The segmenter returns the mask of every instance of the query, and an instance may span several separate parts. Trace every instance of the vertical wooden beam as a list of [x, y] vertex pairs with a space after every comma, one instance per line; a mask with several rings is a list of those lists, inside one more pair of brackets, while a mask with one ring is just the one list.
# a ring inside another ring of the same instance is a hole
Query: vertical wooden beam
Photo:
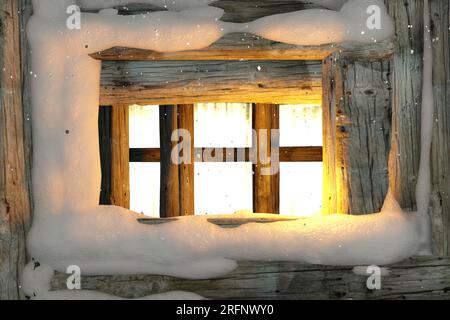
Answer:
[[31, 210], [29, 188], [29, 178], [26, 167], [26, 153], [24, 139], [24, 121], [23, 116], [22, 93], [21, 56], [20, 22], [18, 0], [2, 0], [0, 4], [0, 146], [1, 150], [0, 155], [0, 299], [19, 299], [21, 295], [19, 284], [19, 278], [27, 259], [26, 246], [25, 248], [26, 234], [30, 224], [31, 216]]
[[[257, 213], [279, 213], [279, 199], [280, 195], [279, 176], [279, 164], [274, 163], [274, 154], [272, 154], [271, 145], [279, 148], [279, 137], [271, 135], [271, 129], [279, 129], [279, 106], [271, 104], [254, 104], [252, 113], [253, 121], [253, 125], [256, 135], [253, 140], [256, 145], [253, 149], [253, 210]], [[271, 175], [263, 173], [273, 166], [278, 166], [278, 170]], [[271, 159], [263, 159], [260, 155], [267, 155]], [[261, 134], [266, 135], [265, 139]]]
[[112, 106], [101, 106], [99, 110], [99, 145], [100, 149], [101, 169], [102, 175], [100, 196], [99, 203], [101, 205], [111, 205], [111, 175], [112, 153], [111, 125], [112, 125]]
[[[161, 180], [160, 213], [160, 217], [173, 217], [187, 215], [193, 215], [195, 210], [194, 203], [194, 107], [191, 103], [190, 105], [172, 105], [160, 106], [161, 167]], [[190, 153], [190, 163], [178, 163], [173, 161], [172, 154], [184, 158], [187, 147]], [[185, 129], [187, 136], [183, 134], [179, 135], [178, 129]], [[181, 150], [179, 143], [183, 143], [183, 147]], [[187, 138], [190, 141], [183, 141]]]
[[179, 177], [180, 185], [179, 189], [180, 205], [180, 215], [184, 216], [187, 215], [194, 215], [195, 211], [194, 198], [194, 156], [194, 105], [192, 104], [177, 105], [178, 113], [178, 128], [186, 130], [189, 133], [189, 137], [183, 137], [190, 139], [189, 143], [190, 147], [188, 151], [184, 149], [181, 152], [180, 156], [184, 157], [184, 152], [189, 152], [191, 155], [185, 159], [190, 159], [189, 163], [181, 163], [179, 166]]
[[323, 97], [322, 101], [323, 117], [323, 182], [323, 214], [330, 214], [339, 212], [338, 208], [342, 208], [342, 189], [339, 184], [341, 171], [338, 168], [336, 158], [337, 149], [336, 132], [336, 114], [338, 102], [341, 101], [343, 92], [341, 75], [337, 66], [339, 55], [334, 54], [324, 60], [323, 67]]
[[446, 256], [450, 255], [450, 162], [448, 161], [450, 157], [450, 48], [449, 29], [450, 5], [448, 0], [430, 0], [431, 25], [433, 44], [433, 81], [435, 108], [435, 119], [433, 135], [433, 142], [431, 155], [432, 169], [432, 208], [431, 213], [433, 232], [433, 253], [437, 255]]
[[130, 208], [130, 204], [129, 165], [129, 105], [114, 105], [112, 109], [111, 136], [111, 204], [114, 205], [126, 208]]
[[324, 205], [326, 214], [336, 212], [340, 213], [361, 214], [377, 212], [381, 209], [388, 189], [388, 162], [390, 146], [391, 120], [391, 106], [390, 83], [389, 77], [391, 70], [390, 62], [385, 60], [356, 60], [342, 59], [337, 54], [326, 59], [324, 71], [328, 73], [324, 78], [324, 134], [325, 156], [325, 184]]
[[420, 124], [422, 89], [423, 55], [423, 0], [394, 1], [385, 0], [388, 12], [393, 19], [395, 25], [398, 48], [393, 60], [394, 65], [393, 72], [393, 119], [392, 123], [393, 129], [392, 149], [389, 167], [390, 173], [390, 188], [402, 207], [407, 210], [416, 210], [415, 192], [420, 154]]
[[160, 192], [160, 217], [163, 218], [174, 217], [179, 216], [179, 197], [179, 174], [178, 165], [172, 162], [171, 155], [173, 149], [177, 147], [177, 142], [172, 142], [172, 132], [178, 128], [177, 106], [173, 105], [162, 105], [160, 108], [160, 152], [161, 177]]

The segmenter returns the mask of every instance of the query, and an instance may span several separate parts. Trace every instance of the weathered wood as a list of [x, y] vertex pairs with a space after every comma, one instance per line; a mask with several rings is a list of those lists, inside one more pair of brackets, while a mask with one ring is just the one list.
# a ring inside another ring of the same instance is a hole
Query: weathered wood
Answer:
[[100, 195], [99, 204], [104, 205], [111, 205], [111, 174], [112, 152], [112, 137], [111, 133], [112, 119], [112, 106], [101, 106], [99, 112], [99, 142], [101, 165], [101, 172], [102, 174]]
[[117, 47], [98, 53], [91, 54], [93, 58], [106, 61], [141, 60], [148, 60], [152, 61], [157, 60], [214, 60], [321, 60], [325, 58], [333, 52], [342, 52], [343, 56], [347, 56], [350, 58], [359, 58], [370, 57], [376, 59], [386, 58], [391, 56], [395, 50], [396, 44], [390, 41], [386, 41], [374, 44], [330, 44], [318, 46], [298, 46], [280, 43], [265, 39], [249, 34], [234, 33], [226, 35], [206, 49], [195, 51], [188, 51], [169, 53], [163, 53], [139, 49]]
[[[18, 5], [19, 7], [18, 12], [20, 20], [20, 39], [21, 61], [22, 85], [22, 100], [24, 124], [24, 140], [25, 162], [25, 167], [27, 175], [28, 188], [31, 190], [32, 147], [32, 112], [31, 89], [31, 80], [33, 76], [31, 73], [31, 60], [29, 46], [26, 31], [26, 25], [33, 12], [32, 4], [32, 0], [18, 0]], [[29, 191], [30, 202], [32, 205], [31, 193]]]
[[113, 105], [112, 110], [111, 139], [111, 204], [114, 205], [126, 208], [130, 208], [130, 180], [129, 173], [130, 169], [129, 164], [129, 105]]
[[159, 105], [175, 103], [227, 102], [247, 102], [288, 104], [303, 103], [320, 103], [322, 94], [321, 61], [174, 61], [108, 61], [103, 63], [101, 81], [101, 105], [108, 105], [117, 103], [151, 105]]
[[253, 104], [253, 109], [252, 113], [253, 121], [253, 128], [256, 132], [256, 138], [253, 143], [256, 147], [256, 152], [253, 153], [253, 209], [255, 213], [279, 213], [279, 200], [280, 196], [279, 173], [279, 160], [278, 156], [272, 152], [279, 152], [279, 134], [273, 134], [271, 129], [279, 129], [279, 106], [272, 104]]
[[325, 69], [333, 74], [324, 75], [324, 142], [326, 153], [326, 182], [331, 179], [324, 195], [326, 203], [325, 207], [327, 212], [335, 212], [355, 214], [361, 214], [377, 212], [381, 209], [388, 189], [388, 162], [390, 146], [391, 120], [391, 105], [390, 82], [391, 66], [389, 60], [379, 60], [367, 61], [346, 59], [333, 54], [328, 60]]
[[323, 98], [322, 102], [323, 132], [323, 183], [322, 212], [325, 214], [330, 214], [338, 212], [338, 208], [342, 208], [342, 190], [338, 181], [342, 181], [341, 174], [341, 170], [338, 170], [336, 152], [337, 152], [336, 127], [337, 108], [336, 107], [343, 97], [342, 84], [342, 79], [337, 67], [339, 55], [333, 54], [323, 61]]
[[[195, 210], [194, 201], [194, 111], [193, 105], [166, 105], [160, 107], [160, 137], [161, 141], [160, 146], [161, 174], [160, 217], [165, 218], [188, 215], [193, 215]], [[184, 152], [191, 152], [185, 156]], [[175, 156], [180, 157], [180, 159], [174, 159]], [[187, 142], [183, 139], [189, 139]], [[185, 132], [177, 131], [181, 130]]]
[[402, 207], [407, 210], [416, 210], [415, 191], [420, 153], [420, 122], [422, 91], [423, 51], [423, 0], [401, 1], [395, 1], [385, 0], [390, 15], [394, 20], [396, 31], [396, 40], [398, 44], [398, 50], [393, 57], [393, 105], [392, 110], [393, 114], [392, 129], [393, 134], [391, 158], [389, 167], [390, 173], [390, 187]]
[[[194, 162], [250, 162], [251, 158], [250, 154], [251, 150], [250, 148], [219, 148], [222, 158], [216, 157], [215, 150], [217, 149], [207, 148], [194, 148]], [[322, 155], [322, 147], [280, 147], [280, 162], [320, 162], [323, 160]], [[160, 162], [160, 149], [156, 148], [141, 148], [143, 149], [134, 148], [130, 150], [130, 162]], [[205, 158], [204, 154], [211, 155]], [[239, 156], [243, 154], [243, 159]]]
[[435, 106], [435, 122], [433, 134], [432, 157], [432, 182], [433, 186], [432, 197], [432, 208], [431, 213], [433, 224], [433, 253], [439, 255], [450, 255], [450, 161], [450, 112], [450, 62], [449, 29], [450, 6], [449, 1], [443, 0], [430, 0], [430, 8], [432, 29], [433, 49], [433, 82]]
[[[177, 105], [178, 115], [178, 129], [186, 131], [188, 135], [183, 137], [182, 142], [187, 143], [190, 150], [182, 149], [179, 154], [184, 160], [179, 166], [179, 183], [180, 211], [180, 215], [184, 216], [187, 215], [194, 215], [195, 211], [194, 200], [194, 176], [195, 178], [194, 169], [194, 105], [190, 104]], [[185, 139], [189, 139], [189, 141], [184, 141]], [[185, 154], [187, 151], [189, 155]]]
[[27, 258], [25, 243], [26, 235], [31, 219], [31, 211], [29, 187], [29, 165], [26, 155], [30, 155], [25, 142], [22, 96], [22, 87], [21, 50], [19, 3], [15, 0], [5, 0], [0, 3], [0, 134], [0, 145], [2, 149], [0, 153], [0, 299], [20, 299], [19, 278]]
[[[366, 285], [368, 276], [358, 275], [352, 272], [352, 267], [339, 267], [308, 265], [285, 262], [240, 262], [237, 270], [226, 276], [210, 280], [184, 280], [166, 276], [139, 275], [127, 276], [82, 276], [82, 289], [89, 290], [96, 290], [128, 298], [138, 298], [146, 295], [176, 290], [183, 290], [196, 293], [211, 299], [389, 299], [450, 299], [450, 258], [422, 257], [417, 257], [389, 266], [389, 275], [382, 276], [381, 283], [381, 290], [369, 290]], [[66, 289], [66, 283], [67, 275], [58, 273], [52, 281], [52, 290]]]
[[160, 167], [161, 165], [160, 202], [160, 218], [166, 218], [175, 217], [180, 215], [179, 194], [179, 174], [178, 165], [172, 162], [171, 157], [172, 150], [176, 147], [177, 142], [172, 141], [172, 132], [178, 128], [177, 109], [177, 105], [164, 105], [160, 107], [160, 136], [161, 158]]

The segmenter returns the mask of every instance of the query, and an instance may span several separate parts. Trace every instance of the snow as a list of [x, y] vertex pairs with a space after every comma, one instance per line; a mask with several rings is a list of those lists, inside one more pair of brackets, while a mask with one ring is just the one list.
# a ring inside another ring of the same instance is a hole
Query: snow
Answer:
[[[138, 0], [98, 0], [94, 1], [90, 0], [81, 0], [77, 2], [83, 9], [92, 10], [96, 10], [118, 6], [125, 6], [131, 4], [138, 3], [148, 4], [162, 9], [165, 8], [169, 10], [173, 10], [178, 11], [193, 8], [204, 6], [212, 3], [217, 0]], [[343, 4], [347, 0], [309, 0], [308, 2], [314, 3], [327, 8], [337, 10], [341, 8]]]
[[[387, 264], [399, 261], [416, 254], [428, 245], [429, 236], [426, 232], [428, 217], [425, 212], [404, 213], [392, 197], [388, 196], [383, 212], [364, 216], [332, 215], [268, 224], [247, 224], [235, 229], [223, 229], [208, 222], [206, 217], [185, 217], [166, 224], [152, 226], [140, 224], [136, 220], [142, 216], [119, 207], [97, 205], [100, 186], [100, 161], [98, 147], [98, 110], [101, 62], [90, 58], [88, 54], [117, 46], [141, 48], [165, 52], [205, 48], [228, 32], [247, 28], [246, 24], [230, 24], [218, 21], [224, 11], [210, 7], [201, 7], [178, 12], [168, 11], [132, 17], [117, 16], [114, 11], [104, 11], [100, 14], [82, 14], [81, 30], [66, 29], [66, 7], [76, 1], [46, 0], [33, 0], [35, 12], [27, 27], [32, 52], [33, 150], [33, 173], [34, 221], [28, 237], [28, 251], [40, 265], [37, 269], [31, 262], [23, 273], [23, 288], [30, 296], [40, 298], [91, 298], [106, 299], [114, 297], [94, 292], [78, 291], [48, 292], [53, 269], [64, 273], [68, 265], [79, 265], [84, 275], [145, 274], [161, 274], [194, 279], [215, 277], [228, 273], [237, 267], [237, 260], [286, 261], [335, 265], [358, 265]], [[263, 18], [248, 25], [252, 31], [267, 38], [292, 43], [314, 44], [338, 41], [379, 41], [392, 34], [389, 19], [385, 18], [385, 29], [361, 34], [361, 6], [351, 0], [338, 12], [327, 10], [314, 10]], [[420, 192], [429, 193], [429, 185], [419, 183], [423, 187]], [[118, 1], [103, 1], [105, 9]], [[364, 3], [380, 3], [371, 0]], [[433, 110], [425, 109], [426, 115]]]
[[[248, 32], [258, 35], [271, 40], [297, 45], [318, 45], [331, 43], [352, 42], [362, 42], [366, 43], [375, 42], [379, 42], [391, 38], [394, 33], [394, 28], [392, 20], [387, 14], [383, 1], [379, 0], [350, 0], [343, 6], [339, 12], [328, 10], [316, 9], [306, 10], [289, 13], [274, 15], [265, 17], [248, 24]], [[376, 6], [380, 8], [380, 18], [381, 24], [380, 29], [370, 29], [368, 23], [368, 17], [367, 10], [368, 6]]]

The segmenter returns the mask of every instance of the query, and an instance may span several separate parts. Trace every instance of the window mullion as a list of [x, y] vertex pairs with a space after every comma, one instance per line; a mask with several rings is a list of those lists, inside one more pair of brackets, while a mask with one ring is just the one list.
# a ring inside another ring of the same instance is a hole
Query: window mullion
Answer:
[[[274, 163], [271, 146], [279, 147], [279, 136], [270, 134], [272, 129], [279, 129], [279, 105], [269, 104], [253, 104], [253, 128], [256, 132], [256, 136], [253, 147], [253, 200], [254, 212], [259, 213], [279, 213], [280, 186], [279, 175], [279, 163]], [[272, 175], [266, 172], [272, 167]], [[270, 159], [264, 159], [263, 155], [267, 155]], [[271, 140], [276, 138], [276, 142]]]

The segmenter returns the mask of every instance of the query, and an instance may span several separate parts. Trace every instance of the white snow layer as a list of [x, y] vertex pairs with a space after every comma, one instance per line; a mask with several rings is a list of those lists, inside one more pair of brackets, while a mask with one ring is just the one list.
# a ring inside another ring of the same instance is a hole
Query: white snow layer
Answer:
[[[94, 0], [96, 1], [88, 0], [79, 0], [78, 3], [83, 9], [92, 10], [109, 8], [117, 6], [125, 6], [131, 4], [138, 3], [149, 4], [161, 8], [165, 8], [169, 10], [183, 10], [206, 5], [211, 4], [217, 0]], [[346, 0], [309, 0], [308, 2], [317, 4], [326, 8], [335, 9], [340, 9]]]
[[[101, 62], [90, 58], [88, 54], [117, 46], [133, 47], [161, 51], [175, 51], [207, 47], [227, 32], [248, 29], [270, 39], [299, 44], [313, 44], [338, 41], [379, 41], [392, 35], [392, 23], [383, 10], [384, 30], [365, 30], [363, 23], [367, 5], [376, 4], [384, 7], [379, 1], [350, 1], [338, 12], [326, 10], [312, 10], [264, 18], [249, 24], [229, 24], [218, 21], [223, 12], [220, 8], [204, 7], [178, 12], [157, 12], [141, 16], [129, 17], [101, 14], [82, 14], [80, 30], [69, 30], [66, 26], [66, 6], [76, 1], [46, 0], [33, 0], [35, 12], [28, 25], [27, 30], [32, 51], [33, 149], [33, 178], [34, 220], [28, 239], [29, 253], [42, 265], [35, 269], [30, 263], [23, 275], [24, 292], [38, 293], [39, 298], [88, 298], [93, 295], [101, 299], [109, 296], [93, 293], [48, 292], [50, 278], [54, 269], [64, 273], [69, 265], [80, 265], [83, 274], [157, 274], [191, 278], [208, 278], [228, 273], [234, 269], [238, 260], [293, 261], [318, 264], [341, 265], [364, 265], [393, 263], [423, 251], [429, 243], [429, 235], [423, 228], [429, 223], [425, 208], [417, 213], [404, 213], [390, 196], [381, 213], [363, 216], [338, 215], [320, 216], [294, 221], [269, 224], [248, 224], [235, 229], [223, 229], [208, 222], [206, 217], [186, 217], [167, 224], [151, 226], [139, 224], [136, 220], [142, 216], [119, 207], [98, 206], [98, 198], [101, 177], [98, 135], [98, 110]], [[424, 104], [424, 116], [432, 112], [428, 104]], [[429, 193], [429, 184], [420, 192]]]

